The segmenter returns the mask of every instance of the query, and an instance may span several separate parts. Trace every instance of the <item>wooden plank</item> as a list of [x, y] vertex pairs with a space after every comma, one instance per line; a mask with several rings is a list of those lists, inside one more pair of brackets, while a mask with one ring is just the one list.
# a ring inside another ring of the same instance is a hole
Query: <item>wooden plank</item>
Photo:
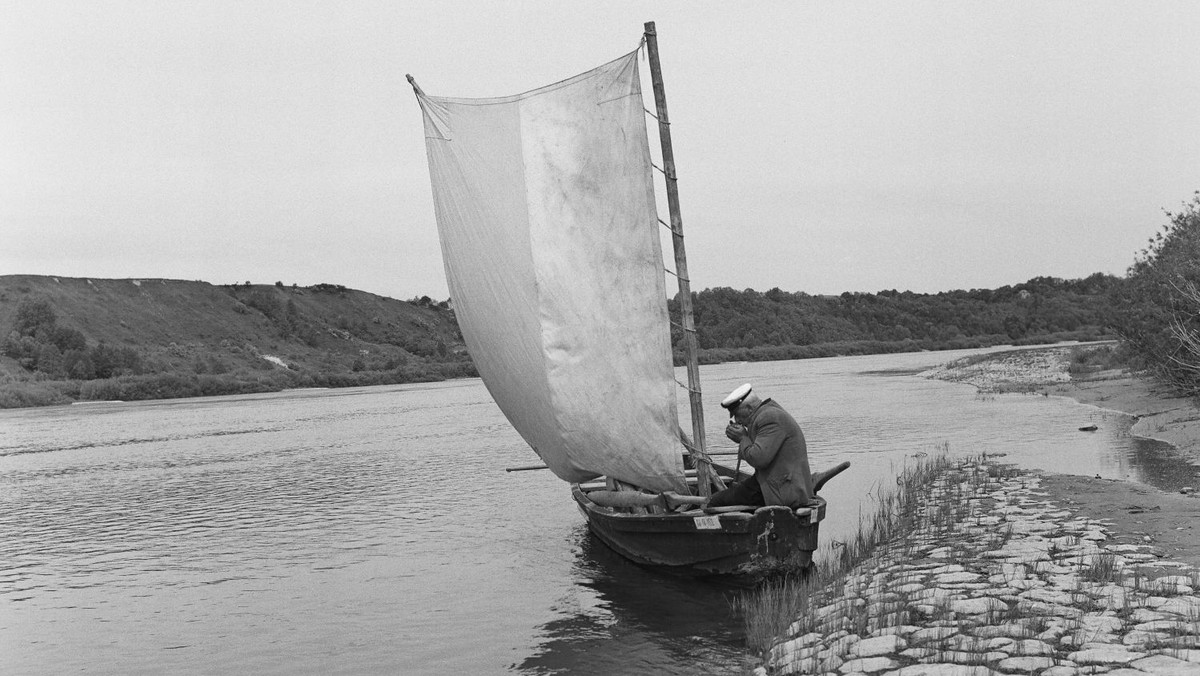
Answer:
[[658, 495], [646, 494], [635, 491], [621, 491], [599, 490], [586, 493], [587, 497], [595, 503], [604, 506], [625, 509], [636, 507], [644, 508], [655, 503], [662, 505], [664, 501], [662, 497]]
[[758, 507], [746, 505], [730, 505], [732, 506], [716, 507], [708, 507], [704, 509], [704, 512], [714, 514], [721, 514], [733, 512], [754, 512]]

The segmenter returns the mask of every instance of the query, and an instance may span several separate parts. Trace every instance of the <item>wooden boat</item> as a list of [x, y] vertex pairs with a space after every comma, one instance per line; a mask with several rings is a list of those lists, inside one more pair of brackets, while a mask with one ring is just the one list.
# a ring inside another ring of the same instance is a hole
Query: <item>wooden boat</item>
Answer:
[[[826, 516], [827, 500], [818, 496], [814, 504], [794, 510], [781, 506], [678, 510], [678, 505], [687, 504], [668, 495], [656, 496], [657, 500], [631, 506], [626, 491], [613, 494], [607, 481], [572, 484], [572, 494], [593, 533], [615, 551], [640, 564], [703, 574], [753, 576], [802, 571], [809, 568], [818, 545], [819, 524]], [[813, 477], [816, 489], [850, 466], [848, 461]], [[720, 474], [734, 480], [751, 480], [751, 475], [714, 464]]]
[[[654, 23], [646, 23], [644, 38], [655, 98], [662, 167], [652, 164], [638, 62], [639, 49], [590, 71], [516, 96], [476, 99], [427, 96], [409, 75], [422, 111], [439, 234], [453, 306], [467, 346], [487, 388], [510, 422], [554, 474], [566, 481], [592, 532], [617, 552], [638, 563], [713, 574], [766, 572], [809, 567], [827, 505], [823, 499], [796, 510], [781, 506], [704, 508], [708, 496], [728, 479], [752, 480], [749, 473], [715, 464], [707, 451], [695, 332], [672, 145]], [[691, 438], [679, 426], [659, 223], [671, 231], [687, 369]], [[664, 174], [670, 223], [657, 217], [652, 168]], [[821, 484], [847, 467], [848, 462], [813, 478]]]

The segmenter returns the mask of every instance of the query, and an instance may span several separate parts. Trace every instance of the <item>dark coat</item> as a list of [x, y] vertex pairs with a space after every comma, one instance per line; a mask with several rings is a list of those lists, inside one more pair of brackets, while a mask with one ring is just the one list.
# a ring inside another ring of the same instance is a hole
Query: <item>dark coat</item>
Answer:
[[803, 432], [793, 417], [771, 399], [766, 399], [751, 415], [746, 427], [747, 431], [739, 445], [739, 455], [756, 470], [755, 476], [762, 490], [766, 505], [783, 505], [794, 508], [811, 504], [813, 495], [813, 484]]

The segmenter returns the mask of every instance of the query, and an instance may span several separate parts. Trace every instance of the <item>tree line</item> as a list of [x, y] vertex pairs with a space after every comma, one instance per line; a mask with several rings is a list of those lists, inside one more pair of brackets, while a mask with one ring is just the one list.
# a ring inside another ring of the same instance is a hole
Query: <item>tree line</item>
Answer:
[[[929, 294], [890, 290], [873, 293], [846, 292], [836, 296], [819, 296], [773, 288], [764, 292], [718, 287], [692, 293], [701, 362], [788, 359], [828, 356], [1118, 338], [1120, 356], [1134, 368], [1146, 370], [1183, 394], [1200, 395], [1200, 191], [1176, 213], [1166, 212], [1167, 222], [1136, 257], [1124, 277], [1098, 273], [1074, 281], [1045, 276], [997, 289], [956, 290]], [[59, 323], [49, 302], [32, 298], [21, 303], [0, 350], [27, 371], [45, 378], [84, 381], [133, 376], [152, 371], [133, 347], [88, 344], [81, 332]], [[421, 366], [426, 371], [401, 374], [407, 380], [437, 377], [429, 369], [442, 368], [441, 376], [475, 375], [467, 356], [429, 338], [384, 335], [380, 340], [405, 347], [425, 364], [385, 364], [385, 371]], [[282, 336], [315, 345], [318, 329], [295, 306], [259, 289], [243, 295], [244, 305], [269, 318]], [[422, 297], [409, 302], [417, 307], [453, 314], [451, 303]], [[360, 358], [343, 377], [361, 385], [369, 365]], [[683, 363], [682, 332], [673, 327], [677, 363]], [[347, 293], [343, 286], [321, 285], [317, 292]], [[320, 384], [334, 376], [317, 374], [309, 378]], [[368, 329], [348, 325], [340, 327], [365, 334]], [[430, 345], [412, 343], [420, 338]], [[678, 303], [669, 303], [674, 314]]]
[[[1200, 194], [1199, 190], [1175, 212], [1165, 211], [1166, 221], [1121, 277], [1099, 273], [1075, 281], [1039, 276], [1024, 283], [992, 289], [957, 290], [930, 294], [886, 290], [875, 293], [844, 293], [839, 296], [814, 296], [801, 292], [710, 289], [693, 294], [698, 341], [703, 362], [814, 357], [924, 349], [966, 348], [1007, 343], [1031, 344], [1073, 340], [1118, 339], [1117, 358], [1135, 370], [1147, 372], [1182, 395], [1200, 396]], [[682, 333], [673, 328], [677, 361], [682, 362]]]
[[[925, 294], [887, 290], [876, 293], [844, 293], [839, 296], [817, 296], [774, 288], [764, 292], [717, 287], [693, 294], [699, 345], [705, 362], [783, 359], [985, 346], [994, 344], [1052, 342], [1065, 339], [1092, 340], [1112, 336], [1110, 306], [1127, 282], [1117, 277], [1098, 273], [1080, 281], [1038, 277], [1016, 286]], [[51, 305], [44, 299], [28, 299], [19, 304], [13, 324], [0, 350], [28, 371], [53, 379], [93, 380], [140, 374], [149, 370], [137, 349], [87, 343], [81, 332], [59, 324]], [[293, 299], [284, 300], [263, 288], [240, 293], [239, 312], [256, 311], [272, 323], [281, 337], [314, 346], [323, 329], [299, 312]], [[466, 355], [450, 355], [445, 345], [423, 336], [387, 335], [381, 338], [433, 362], [462, 362]], [[335, 323], [343, 330], [365, 335], [370, 331], [340, 316]], [[436, 303], [424, 297], [410, 302], [424, 308], [450, 312], [447, 302]], [[677, 360], [682, 363], [682, 333], [675, 329]], [[196, 373], [222, 374], [226, 369], [194, 367]], [[356, 372], [367, 370], [365, 364], [351, 368]]]
[[[1009, 343], [1041, 343], [1065, 340], [1095, 340], [1113, 336], [1109, 307], [1113, 293], [1123, 282], [1116, 276], [1098, 273], [1077, 281], [1041, 276], [1020, 284], [992, 289], [957, 290], [930, 294], [886, 290], [875, 293], [846, 292], [838, 296], [815, 296], [802, 292], [739, 290], [723, 287], [693, 293], [697, 338], [704, 362], [737, 359], [750, 360], [970, 347]], [[682, 352], [682, 331], [675, 326], [673, 336], [678, 354]], [[677, 304], [673, 298], [670, 304], [673, 312]]]

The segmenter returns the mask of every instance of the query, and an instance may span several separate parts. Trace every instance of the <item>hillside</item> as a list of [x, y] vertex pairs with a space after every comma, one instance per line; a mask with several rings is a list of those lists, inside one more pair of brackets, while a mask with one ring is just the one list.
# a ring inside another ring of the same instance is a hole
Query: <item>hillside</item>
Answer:
[[217, 286], [203, 282], [156, 279], [86, 279], [44, 276], [0, 276], [0, 339], [4, 340], [0, 366], [0, 407], [96, 398], [132, 399], [269, 390], [305, 386], [337, 386], [430, 380], [474, 373], [451, 310], [426, 298], [411, 303], [326, 284], [309, 287], [258, 285]]
[[[245, 284], [217, 286], [203, 282], [155, 279], [83, 279], [43, 276], [0, 276], [0, 408], [111, 399], [129, 400], [267, 391], [298, 387], [334, 387], [412, 382], [476, 375], [450, 306], [425, 298], [405, 302], [326, 283], [308, 287]], [[786, 359], [1111, 338], [1109, 307], [1125, 281], [1098, 273], [1080, 281], [1040, 277], [1012, 287], [928, 294], [888, 291], [821, 296], [770, 290], [707, 289], [694, 295], [701, 362]], [[675, 329], [676, 362], [683, 362], [682, 335]]]

